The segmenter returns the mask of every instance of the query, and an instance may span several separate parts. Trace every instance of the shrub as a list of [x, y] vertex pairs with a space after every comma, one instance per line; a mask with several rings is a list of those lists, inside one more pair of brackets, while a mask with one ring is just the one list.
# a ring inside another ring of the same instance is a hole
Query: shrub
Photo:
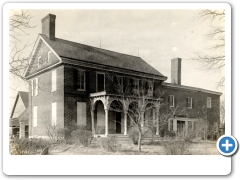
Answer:
[[168, 142], [164, 142], [162, 143], [165, 151], [167, 155], [185, 155], [190, 154], [188, 148], [189, 148], [189, 144], [187, 142], [183, 141], [166, 141]]
[[39, 139], [35, 138], [29, 139], [22, 138], [20, 139], [16, 137], [11, 139], [10, 140], [10, 154], [13, 155], [25, 155], [36, 154], [36, 153], [41, 151], [49, 144], [48, 141], [47, 141], [43, 139]]
[[[64, 137], [65, 141], [67, 144], [71, 144], [72, 142], [71, 136], [72, 130], [67, 128], [60, 128], [62, 129], [58, 129], [57, 132], [58, 136], [60, 137]], [[57, 141], [60, 142], [62, 141]]]
[[72, 139], [84, 146], [89, 146], [91, 144], [92, 136], [92, 132], [88, 130], [80, 129], [76, 129], [78, 130], [73, 130], [71, 134]]
[[100, 138], [101, 147], [108, 152], [116, 152], [117, 146], [117, 141], [116, 137], [108, 137], [104, 138]]
[[136, 126], [134, 126], [130, 128], [128, 133], [128, 137], [130, 138], [133, 143], [133, 144], [137, 145], [138, 144], [139, 132]]

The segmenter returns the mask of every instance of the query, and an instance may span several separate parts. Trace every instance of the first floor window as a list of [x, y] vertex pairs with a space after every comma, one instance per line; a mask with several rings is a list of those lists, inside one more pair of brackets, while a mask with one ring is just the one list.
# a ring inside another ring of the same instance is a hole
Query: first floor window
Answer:
[[37, 125], [37, 106], [34, 106], [33, 109], [33, 127], [36, 127]]
[[187, 108], [192, 109], [192, 98], [188, 97], [187, 100]]
[[77, 126], [86, 126], [86, 102], [77, 102]]
[[85, 79], [86, 81], [85, 75], [85, 71], [79, 70], [78, 71], [78, 81], [77, 85], [78, 89], [83, 90], [85, 90]]
[[52, 104], [52, 126], [56, 126], [57, 124], [57, 103], [55, 102], [53, 103]]
[[174, 107], [175, 106], [174, 99], [175, 99], [173, 95], [170, 95], [169, 98], [169, 105], [170, 107]]
[[207, 97], [207, 108], [211, 108], [211, 97]]

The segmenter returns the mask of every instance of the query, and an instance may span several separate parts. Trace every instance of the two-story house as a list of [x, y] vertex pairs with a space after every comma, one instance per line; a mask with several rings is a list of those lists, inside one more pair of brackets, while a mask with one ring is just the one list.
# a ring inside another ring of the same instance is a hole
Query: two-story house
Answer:
[[[42, 34], [38, 35], [34, 48], [31, 55], [30, 64], [25, 73], [25, 77], [29, 82], [30, 86], [29, 91], [29, 137], [47, 137], [46, 129], [50, 126], [58, 128], [72, 128], [78, 126], [84, 126], [93, 131], [93, 134], [98, 133], [105, 135], [119, 133], [127, 135], [129, 127], [132, 125], [128, 115], [129, 108], [135, 101], [134, 99], [140, 98], [141, 94], [145, 93], [145, 97], [153, 102], [159, 100], [160, 95], [163, 102], [168, 101], [169, 105], [167, 108], [171, 108], [179, 106], [186, 107], [185, 113], [180, 117], [176, 117], [169, 120], [169, 129], [177, 130], [176, 123], [183, 122], [187, 126], [198, 120], [198, 113], [197, 106], [207, 106], [209, 110], [208, 113], [212, 123], [219, 123], [219, 117], [214, 117], [210, 109], [219, 109], [220, 97], [221, 93], [219, 93], [181, 85], [181, 59], [177, 58], [172, 60], [172, 83], [164, 83], [167, 78], [139, 57], [119, 53], [61, 39], [55, 37], [55, 23], [56, 15], [49, 14], [42, 19]], [[152, 118], [158, 122], [159, 118], [160, 108], [156, 106], [152, 111]], [[114, 111], [112, 107], [119, 103], [123, 111]], [[121, 101], [122, 98], [129, 98], [128, 103]], [[156, 134], [159, 135], [159, 127], [156, 125]], [[159, 93], [165, 91], [163, 96]], [[130, 87], [128, 92], [127, 87]]]

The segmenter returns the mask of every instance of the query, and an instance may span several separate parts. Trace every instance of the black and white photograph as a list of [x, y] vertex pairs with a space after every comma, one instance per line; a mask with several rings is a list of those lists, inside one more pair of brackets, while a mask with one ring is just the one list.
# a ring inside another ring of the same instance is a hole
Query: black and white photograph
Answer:
[[70, 10], [38, 9], [11, 9], [9, 13], [9, 90], [10, 94], [9, 135], [10, 155], [219, 155], [215, 144], [217, 139], [225, 133], [225, 9], [189, 9], [185, 10], [173, 9], [143, 10], [131, 9], [123, 10], [113, 9], [109, 10], [85, 9]]

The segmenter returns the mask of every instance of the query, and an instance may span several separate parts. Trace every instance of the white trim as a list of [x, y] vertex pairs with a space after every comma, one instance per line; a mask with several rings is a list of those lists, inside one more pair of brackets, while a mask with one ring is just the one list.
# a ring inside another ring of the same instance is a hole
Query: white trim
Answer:
[[53, 65], [43, 69], [33, 74], [26, 77], [24, 78], [28, 79], [32, 78], [32, 77], [41, 73], [47, 70], [59, 65], [60, 63], [61, 65], [61, 62], [57, 62], [59, 63], [53, 64]]
[[37, 127], [37, 119], [38, 121], [37, 116], [38, 113], [37, 106], [33, 106], [33, 122], [32, 127]]
[[53, 71], [52, 69], [51, 76], [51, 86], [52, 84], [51, 88], [51, 92], [53, 92], [57, 90], [57, 71], [55, 68]]
[[52, 114], [51, 118], [52, 122], [51, 124], [52, 126], [56, 126], [57, 124], [57, 103], [55, 102], [53, 103], [52, 104]]

